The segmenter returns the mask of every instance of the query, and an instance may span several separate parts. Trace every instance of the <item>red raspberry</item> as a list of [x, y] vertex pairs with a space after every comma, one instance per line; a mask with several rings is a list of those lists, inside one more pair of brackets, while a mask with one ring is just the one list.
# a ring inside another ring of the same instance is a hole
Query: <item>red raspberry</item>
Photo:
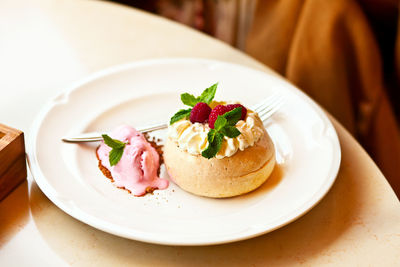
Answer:
[[219, 115], [222, 115], [227, 112], [227, 110], [226, 106], [222, 105], [217, 105], [211, 112], [208, 119], [209, 127], [213, 129], [214, 129], [214, 124], [216, 120]]
[[204, 123], [208, 118], [211, 111], [211, 109], [206, 103], [200, 102], [193, 107], [193, 108], [190, 114], [190, 121], [193, 123], [197, 122], [202, 123]]
[[228, 104], [230, 105], [226, 105], [226, 107], [227, 111], [225, 112], [228, 112], [236, 108], [241, 107], [242, 109], [242, 115], [240, 119], [243, 120], [244, 120], [247, 114], [247, 110], [243, 105], [239, 104]]

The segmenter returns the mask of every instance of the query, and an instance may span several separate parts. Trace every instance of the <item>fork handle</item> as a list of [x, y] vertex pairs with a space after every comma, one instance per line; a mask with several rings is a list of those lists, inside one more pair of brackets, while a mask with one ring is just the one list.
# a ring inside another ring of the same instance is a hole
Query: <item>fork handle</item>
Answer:
[[[77, 135], [68, 136], [62, 137], [62, 141], [71, 143], [88, 142], [95, 142], [102, 141], [103, 139], [101, 135], [103, 134], [96, 132], [88, 132], [90, 133], [85, 133]], [[168, 124], [163, 123], [161, 124], [156, 124], [143, 127], [139, 128], [137, 128], [137, 131], [144, 133], [150, 132], [167, 128]]]

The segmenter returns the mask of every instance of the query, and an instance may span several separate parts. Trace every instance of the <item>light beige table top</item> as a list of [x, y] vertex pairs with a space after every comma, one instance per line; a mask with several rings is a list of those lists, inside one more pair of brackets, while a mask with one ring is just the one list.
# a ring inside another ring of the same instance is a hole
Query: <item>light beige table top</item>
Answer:
[[[28, 181], [23, 184], [0, 204], [0, 266], [62, 266], [66, 265], [93, 266], [143, 265], [148, 266], [236, 266], [297, 265], [400, 266], [400, 204], [386, 180], [374, 163], [353, 138], [337, 122], [333, 121], [340, 139], [342, 150], [342, 163], [337, 180], [325, 198], [307, 214], [296, 221], [280, 229], [265, 235], [245, 241], [222, 245], [205, 247], [177, 247], [148, 244], [121, 238], [97, 230], [74, 219], [59, 209], [46, 198], [29, 175]], [[162, 57], [204, 57], [234, 62], [270, 72], [268, 68], [240, 52], [222, 43], [188, 28], [151, 15], [118, 5], [92, 1], [52, 0], [31, 1], [1, 0], [0, 5], [0, 122], [23, 130], [29, 136], [29, 126], [42, 104], [72, 82], [84, 77], [91, 73], [110, 66], [142, 59]]]

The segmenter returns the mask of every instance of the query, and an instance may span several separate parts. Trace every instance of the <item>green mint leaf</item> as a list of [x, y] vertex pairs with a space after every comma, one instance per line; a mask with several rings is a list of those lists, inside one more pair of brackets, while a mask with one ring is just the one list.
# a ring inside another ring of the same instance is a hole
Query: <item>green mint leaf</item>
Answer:
[[109, 156], [109, 160], [110, 166], [113, 166], [117, 164], [120, 160], [123, 154], [124, 148], [124, 147], [120, 148], [113, 148], [110, 152]]
[[227, 125], [232, 126], [236, 125], [236, 124], [240, 119], [242, 115], [242, 107], [238, 107], [224, 114], [223, 115], [224, 119], [225, 117], [227, 121]]
[[196, 97], [191, 94], [187, 93], [183, 93], [182, 95], [181, 93], [181, 100], [183, 103], [183, 104], [193, 107], [199, 102]]
[[189, 109], [182, 109], [180, 110], [171, 117], [170, 121], [170, 125], [184, 118], [188, 118], [186, 117], [190, 116], [190, 113], [192, 109], [191, 108]]
[[212, 143], [215, 137], [215, 135], [217, 132], [213, 129], [211, 129], [207, 136], [209, 144], [210, 143]]
[[227, 119], [220, 115], [220, 116], [217, 117], [217, 119], [214, 124], [214, 128], [216, 131], [220, 131], [227, 123]]
[[[208, 135], [208, 139], [209, 143], [207, 148], [203, 151], [202, 152], [202, 156], [208, 159], [212, 158], [217, 154], [220, 149], [222, 145], [223, 139], [223, 134], [218, 132], [214, 131], [214, 134], [209, 134], [213, 131], [210, 131]], [[212, 141], [210, 141], [211, 139], [211, 135], [213, 136]]]
[[119, 140], [115, 139], [113, 139], [106, 134], [103, 134], [102, 136], [105, 143], [105, 144], [114, 149], [124, 148], [125, 147], [125, 143]]
[[116, 139], [112, 139], [112, 138], [105, 134], [102, 135], [105, 144], [113, 149], [110, 151], [109, 158], [110, 166], [113, 166], [117, 164], [121, 158], [126, 144], [125, 143], [121, 141]]
[[203, 102], [207, 104], [210, 104], [214, 97], [217, 89], [218, 83], [215, 83], [210, 87], [204, 90], [202, 94], [198, 97], [197, 98], [197, 102]]
[[220, 132], [225, 136], [229, 137], [230, 138], [234, 138], [240, 135], [241, 133], [236, 127], [232, 126], [224, 126], [226, 127], [222, 128]]

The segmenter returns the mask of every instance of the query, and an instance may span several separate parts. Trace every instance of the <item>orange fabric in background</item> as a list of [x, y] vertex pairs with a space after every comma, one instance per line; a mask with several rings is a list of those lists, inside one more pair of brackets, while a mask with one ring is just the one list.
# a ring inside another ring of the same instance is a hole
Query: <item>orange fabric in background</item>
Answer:
[[[255, 19], [247, 41], [246, 52], [272, 68], [287, 78], [320, 104], [344, 125], [361, 143], [375, 161], [399, 197], [400, 193], [400, 137], [397, 124], [385, 90], [382, 73], [382, 65], [379, 49], [371, 28], [364, 13], [357, 2], [353, 0], [271, 0], [258, 2]], [[400, 74], [400, 40], [398, 35], [397, 54]]]

